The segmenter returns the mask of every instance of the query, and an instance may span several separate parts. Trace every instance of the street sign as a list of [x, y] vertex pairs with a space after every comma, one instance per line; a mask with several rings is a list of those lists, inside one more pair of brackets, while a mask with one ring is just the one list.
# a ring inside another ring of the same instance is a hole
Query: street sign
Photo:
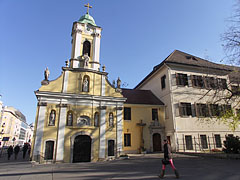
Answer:
[[2, 141], [9, 141], [9, 137], [3, 137]]

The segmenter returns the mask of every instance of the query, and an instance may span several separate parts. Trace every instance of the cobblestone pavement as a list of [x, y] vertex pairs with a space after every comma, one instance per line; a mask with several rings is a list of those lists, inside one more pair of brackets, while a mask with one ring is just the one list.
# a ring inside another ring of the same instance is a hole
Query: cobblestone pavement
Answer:
[[[149, 180], [159, 179], [157, 175], [159, 174], [161, 167], [161, 162], [162, 154], [148, 154], [146, 155], [132, 155], [128, 160], [115, 160], [102, 162], [80, 163], [69, 164], [71, 163], [56, 164], [34, 165], [28, 161], [24, 161], [20, 159], [16, 161], [14, 160], [7, 161], [6, 159], [0, 159], [0, 180], [64, 180], [68, 179], [72, 180], [87, 179], [100, 179], [111, 180], [129, 179], [140, 180], [144, 179]], [[233, 160], [209, 158], [205, 158], [182, 155], [177, 155], [174, 159], [175, 166], [180, 171], [180, 179], [187, 180], [240, 180], [240, 160]], [[171, 168], [168, 166], [166, 170], [165, 180], [176, 179]]]

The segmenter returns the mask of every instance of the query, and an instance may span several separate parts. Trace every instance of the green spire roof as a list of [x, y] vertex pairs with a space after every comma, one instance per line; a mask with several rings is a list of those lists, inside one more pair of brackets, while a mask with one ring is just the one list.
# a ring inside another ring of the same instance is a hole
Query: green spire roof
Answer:
[[79, 20], [80, 23], [84, 23], [88, 24], [86, 23], [93, 25], [93, 26], [97, 26], [95, 23], [95, 22], [92, 16], [90, 16], [87, 12], [86, 14], [82, 16]]

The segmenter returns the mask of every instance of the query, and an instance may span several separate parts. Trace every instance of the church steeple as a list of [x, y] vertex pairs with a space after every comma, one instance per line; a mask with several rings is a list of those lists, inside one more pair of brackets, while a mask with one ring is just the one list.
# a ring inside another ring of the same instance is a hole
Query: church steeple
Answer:
[[97, 26], [92, 16], [90, 16], [89, 12], [89, 8], [93, 7], [88, 4], [84, 6], [87, 7], [87, 13], [81, 17], [78, 21], [73, 23], [72, 34], [72, 47], [71, 60], [70, 67], [73, 68], [85, 68], [89, 69], [96, 70], [98, 71], [100, 66], [99, 60], [100, 52], [100, 48], [101, 28]]

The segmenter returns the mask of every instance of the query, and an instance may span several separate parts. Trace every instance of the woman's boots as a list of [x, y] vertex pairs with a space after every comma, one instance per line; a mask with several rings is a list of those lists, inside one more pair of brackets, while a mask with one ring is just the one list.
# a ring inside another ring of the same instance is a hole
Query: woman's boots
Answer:
[[162, 170], [160, 175], [158, 176], [161, 178], [163, 178], [165, 173], [165, 170]]
[[179, 178], [179, 174], [176, 168], [174, 171], [174, 172], [176, 176], [176, 178]]

